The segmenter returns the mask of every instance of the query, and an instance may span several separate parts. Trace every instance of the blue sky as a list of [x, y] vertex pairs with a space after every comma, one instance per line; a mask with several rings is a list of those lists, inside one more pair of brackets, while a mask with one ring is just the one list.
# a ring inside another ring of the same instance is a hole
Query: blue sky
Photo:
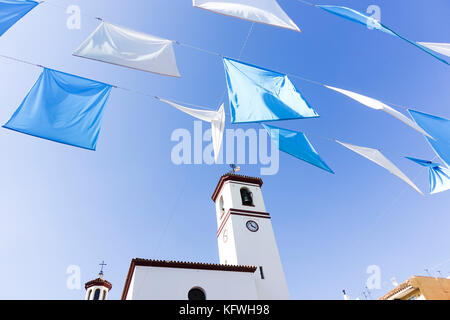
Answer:
[[[224, 165], [174, 165], [171, 161], [171, 133], [178, 128], [193, 130], [192, 118], [153, 99], [117, 89], [113, 91], [106, 110], [96, 153], [31, 137], [4, 129], [0, 133], [1, 156], [0, 211], [0, 299], [84, 299], [84, 290], [68, 290], [66, 268], [70, 265], [80, 265], [83, 283], [96, 277], [101, 259], [106, 261], [105, 277], [114, 284], [109, 298], [119, 299], [132, 257], [218, 262], [215, 211], [210, 197], [220, 176], [229, 169]], [[271, 216], [291, 295], [295, 299], [340, 299], [343, 288], [354, 298], [363, 296], [367, 266], [378, 265], [381, 269], [383, 289], [370, 291], [375, 298], [392, 288], [388, 279], [395, 277], [400, 282], [413, 275], [426, 275], [425, 268], [432, 268], [450, 259], [450, 240], [448, 236], [450, 196], [448, 192], [424, 197], [381, 168], [336, 144], [317, 136], [336, 138], [346, 142], [380, 149], [423, 190], [427, 190], [426, 171], [402, 156], [432, 159], [435, 155], [422, 136], [388, 115], [370, 110], [343, 96], [293, 77], [293, 82], [322, 117], [318, 119], [279, 122], [275, 125], [310, 133], [312, 143], [337, 174], [333, 175], [281, 153], [279, 174], [264, 177], [263, 192]], [[107, 21], [237, 58], [252, 23], [192, 8], [190, 0], [155, 1], [135, 0], [123, 2], [50, 0], [62, 7], [41, 4], [0, 38], [0, 53], [97, 80], [203, 106], [217, 108], [225, 88], [223, 67], [219, 57], [179, 46], [175, 48], [182, 79], [169, 78], [73, 57], [71, 53], [91, 33], [99, 22], [89, 16], [101, 17]], [[380, 32], [375, 32], [294, 0], [279, 0], [280, 4], [304, 33], [255, 24], [242, 57], [243, 61], [322, 82], [425, 112], [449, 118], [450, 78], [447, 66], [403, 41]], [[382, 23], [414, 41], [450, 42], [449, 2], [445, 0], [424, 1], [414, 0], [330, 0], [319, 4], [344, 5], [363, 12], [372, 4], [380, 6]], [[42, 71], [37, 67], [0, 59], [0, 123], [6, 123]], [[79, 5], [83, 13], [80, 31], [67, 29], [65, 8], [71, 4]], [[259, 175], [259, 165], [242, 165], [242, 174]], [[450, 275], [450, 262], [430, 271]], [[258, 128], [256, 124], [232, 126], [227, 118], [227, 127]]]

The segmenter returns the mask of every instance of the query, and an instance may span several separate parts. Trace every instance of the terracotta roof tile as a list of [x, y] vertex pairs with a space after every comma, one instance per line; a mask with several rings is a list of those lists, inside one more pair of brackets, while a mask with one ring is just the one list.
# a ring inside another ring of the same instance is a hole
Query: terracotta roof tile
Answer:
[[215, 201], [223, 185], [226, 181], [233, 181], [244, 182], [258, 185], [261, 187], [263, 183], [262, 179], [258, 177], [253, 177], [231, 173], [227, 173], [227, 174], [222, 175], [218, 183], [212, 196], [212, 200]]
[[380, 298], [377, 300], [387, 300], [396, 294], [410, 287], [412, 287], [410, 281], [408, 280], [404, 282], [384, 295]]
[[103, 286], [108, 288], [108, 290], [111, 290], [112, 286], [113, 285], [109, 282], [101, 278], [97, 278], [97, 279], [90, 281], [85, 284], [85, 289], [87, 289], [93, 286]]

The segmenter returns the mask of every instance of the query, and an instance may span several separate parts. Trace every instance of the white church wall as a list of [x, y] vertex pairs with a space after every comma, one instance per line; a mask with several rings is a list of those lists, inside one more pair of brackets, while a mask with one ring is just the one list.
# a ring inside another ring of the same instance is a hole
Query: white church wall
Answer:
[[[259, 268], [255, 273], [256, 277], [256, 284], [259, 296], [259, 299], [290, 299], [289, 294], [278, 250], [271, 223], [271, 219], [233, 215], [230, 218], [232, 225], [231, 229], [234, 231], [234, 236], [240, 244], [235, 246], [235, 252], [234, 254], [237, 258], [237, 264], [242, 265], [253, 265]], [[247, 229], [246, 224], [250, 220], [257, 222], [260, 229], [256, 232], [252, 232]], [[263, 271], [264, 279], [261, 278], [259, 267], [263, 267]]]
[[228, 218], [227, 222], [226, 222], [217, 238], [218, 244], [219, 255], [219, 259], [221, 264], [238, 265], [236, 251], [236, 244], [235, 240], [234, 231], [232, 227], [232, 221]]
[[246, 272], [219, 271], [213, 270], [202, 270], [175, 268], [136, 266], [129, 288], [127, 299], [140, 300], [187, 300], [189, 291], [193, 288], [200, 288], [204, 290], [207, 300], [236, 300], [234, 299], [251, 300], [258, 299], [255, 283], [255, 274]]

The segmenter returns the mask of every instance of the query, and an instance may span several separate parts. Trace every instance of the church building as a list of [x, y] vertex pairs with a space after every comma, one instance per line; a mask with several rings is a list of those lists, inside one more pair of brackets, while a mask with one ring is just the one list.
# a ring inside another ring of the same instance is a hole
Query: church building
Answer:
[[[266, 300], [289, 299], [290, 297], [271, 222], [271, 216], [266, 210], [261, 189], [263, 182], [258, 178], [228, 173], [220, 178], [212, 196], [216, 206], [217, 230], [217, 236], [220, 264], [211, 264], [190, 262], [132, 259], [122, 295], [122, 300]], [[87, 291], [85, 299], [105, 300], [111, 287], [102, 277], [86, 284]], [[99, 293], [97, 298], [97, 288]]]

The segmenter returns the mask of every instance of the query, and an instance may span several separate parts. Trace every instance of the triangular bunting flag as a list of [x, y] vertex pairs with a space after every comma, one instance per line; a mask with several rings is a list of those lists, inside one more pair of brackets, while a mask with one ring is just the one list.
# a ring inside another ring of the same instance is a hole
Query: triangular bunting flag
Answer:
[[319, 116], [316, 112], [301, 95], [286, 75], [240, 62], [229, 58], [223, 58], [226, 74], [231, 114], [232, 123], [241, 123], [271, 121], [293, 119], [310, 118]]
[[175, 58], [172, 41], [111, 24], [103, 21], [98, 27], [81, 45], [74, 53], [75, 56], [86, 58], [153, 73], [176, 77], [180, 77]]
[[420, 166], [428, 167], [429, 171], [429, 182], [430, 194], [434, 194], [450, 190], [450, 170], [444, 167], [437, 163], [433, 163], [433, 162], [409, 157], [405, 157], [408, 159], [419, 164]]
[[95, 150], [97, 141], [101, 126], [102, 115], [112, 87], [108, 85], [91, 80], [49, 69], [45, 69], [18, 109], [4, 127], [15, 131], [50, 140], [91, 150]]
[[373, 109], [383, 111], [398, 119], [418, 132], [431, 138], [433, 138], [412, 120], [407, 117], [403, 114], [389, 106], [377, 100], [354, 92], [329, 86], [324, 86], [345, 95]]
[[396, 36], [401, 39], [413, 45], [448, 65], [450, 64], [445, 60], [433, 53], [432, 51], [420, 44], [407, 39], [400, 35], [377, 20], [353, 9], [341, 6], [327, 5], [318, 5], [316, 6], [326, 11], [354, 22], [361, 24], [370, 28], [371, 29], [379, 30], [392, 35]]
[[223, 0], [219, 1], [203, 0], [193, 0], [193, 6], [196, 7], [217, 13], [250, 21], [289, 29], [300, 32], [300, 30], [296, 24], [292, 21], [279, 5], [276, 0]]
[[421, 42], [417, 42], [417, 43], [434, 51], [446, 56], [450, 57], [450, 43], [437, 43]]
[[215, 161], [217, 164], [218, 157], [220, 153], [222, 144], [224, 130], [225, 128], [225, 118], [224, 105], [222, 104], [218, 111], [196, 109], [190, 108], [185, 107], [165, 99], [159, 98], [157, 99], [168, 104], [176, 108], [181, 111], [190, 115], [198, 119], [211, 123], [212, 131], [212, 137], [213, 145], [215, 156]]
[[370, 148], [358, 146], [341, 142], [337, 140], [336, 142], [349, 149], [362, 156], [384, 168], [408, 184], [418, 192], [423, 195], [423, 194], [417, 186], [397, 167], [378, 150]]
[[450, 120], [443, 118], [420, 112], [409, 109], [408, 111], [416, 123], [430, 135], [434, 138], [433, 139], [427, 138], [428, 141], [434, 150], [440, 157], [445, 163], [450, 168]]
[[0, 0], [0, 36], [2, 35], [9, 29], [19, 20], [23, 17], [36, 6], [39, 4], [35, 1], [21, 0]]
[[309, 163], [317, 167], [334, 174], [333, 170], [325, 163], [316, 151], [304, 133], [262, 124], [269, 134], [274, 142], [278, 144], [279, 150], [289, 154], [299, 159]]

